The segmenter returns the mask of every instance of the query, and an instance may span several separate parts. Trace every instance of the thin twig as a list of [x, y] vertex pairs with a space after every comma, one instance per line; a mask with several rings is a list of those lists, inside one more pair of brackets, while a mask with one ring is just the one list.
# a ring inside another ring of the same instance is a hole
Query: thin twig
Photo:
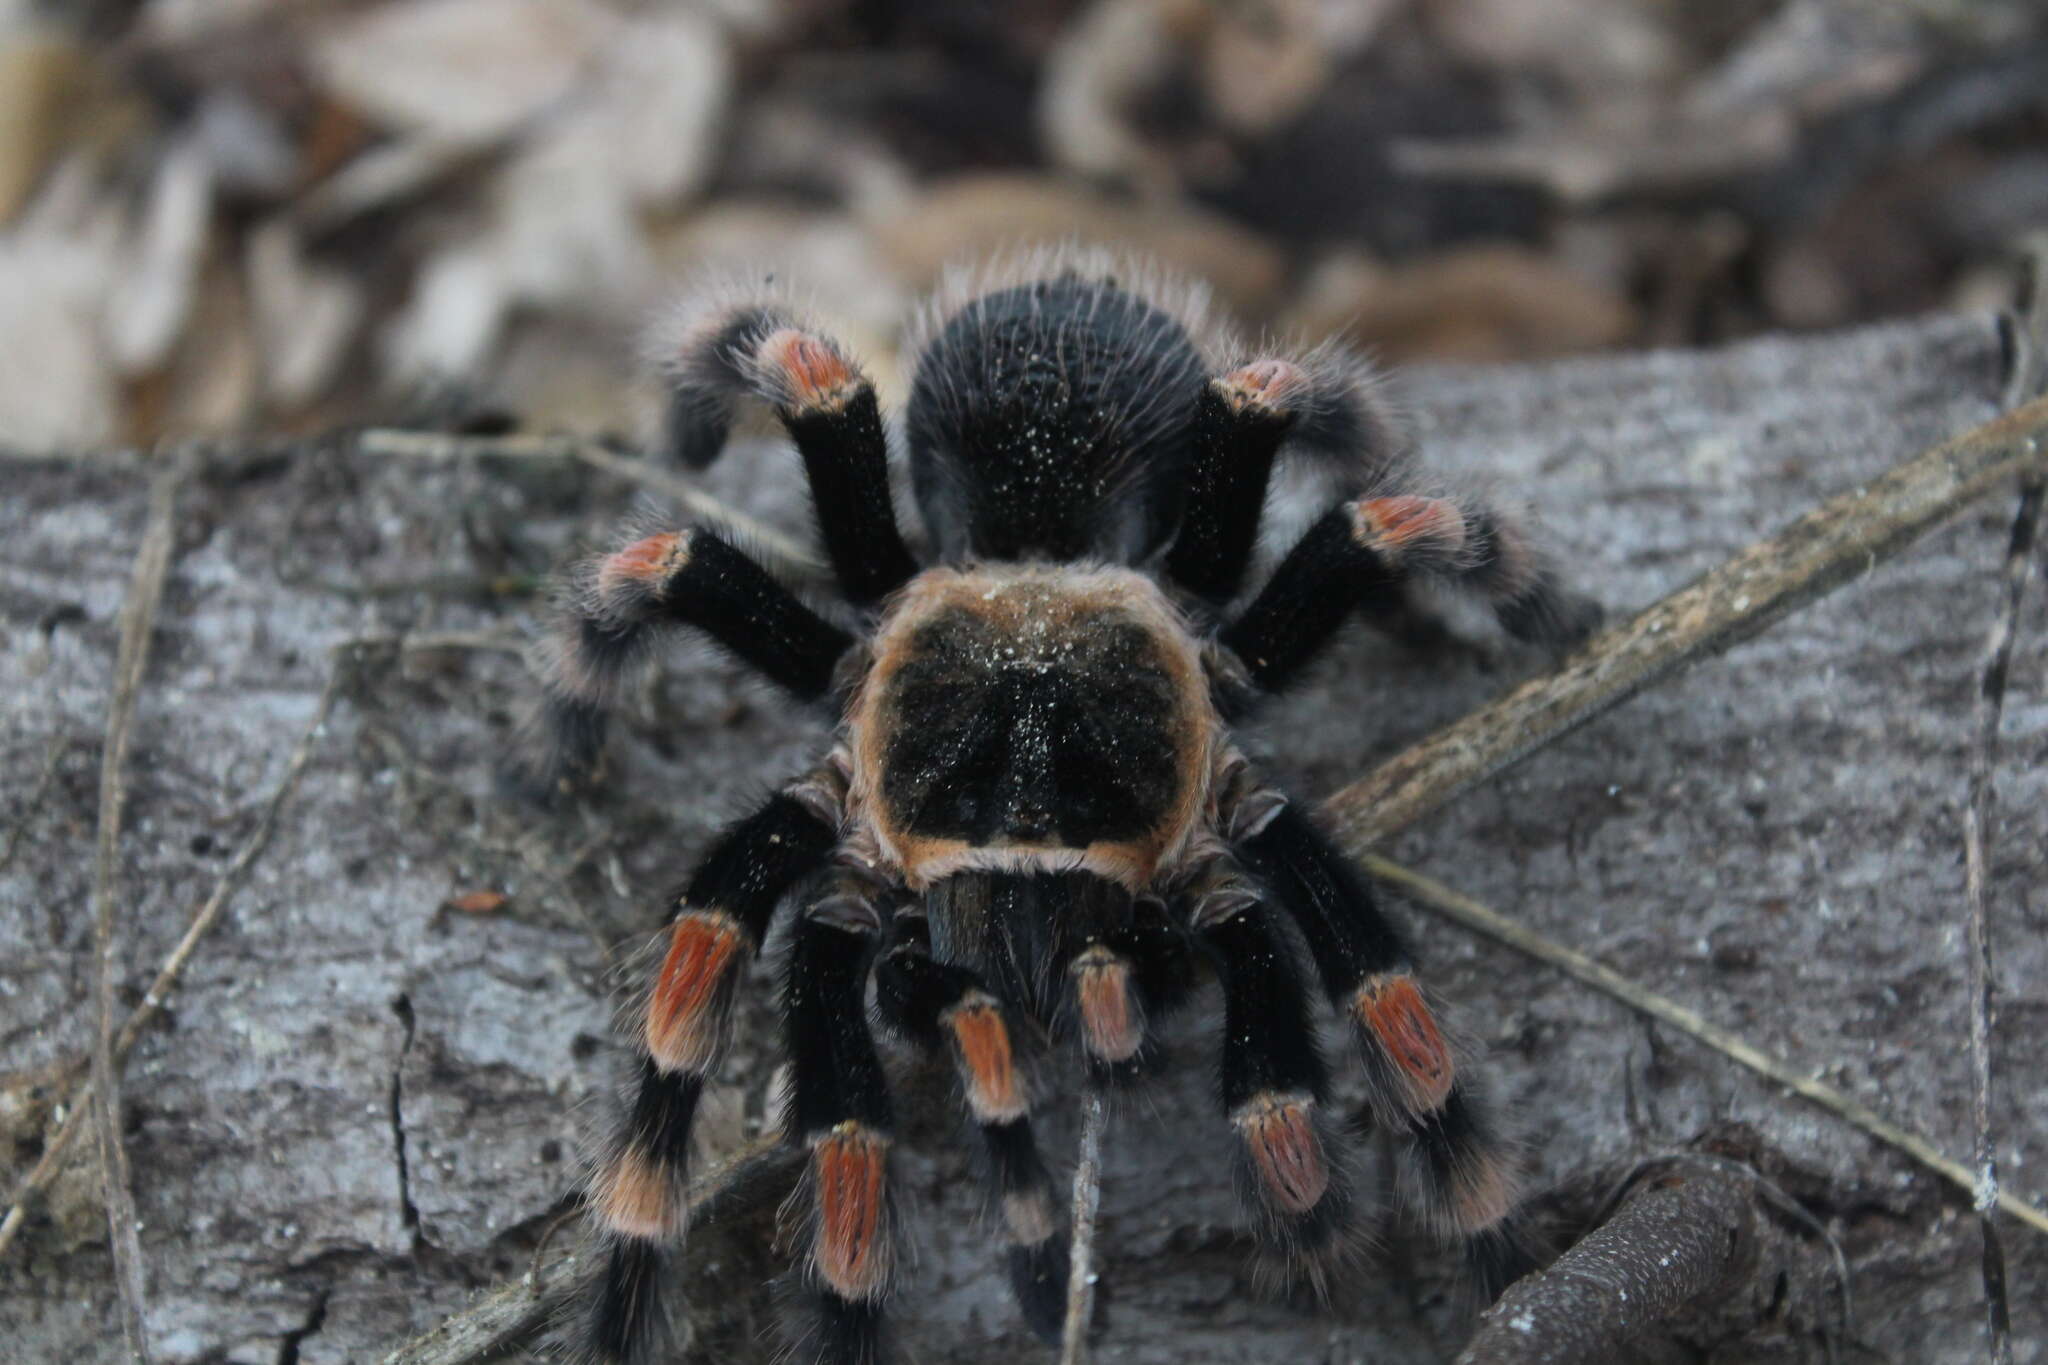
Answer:
[[579, 462], [638, 484], [670, 498], [700, 518], [728, 526], [773, 554], [787, 571], [806, 578], [822, 578], [826, 569], [814, 554], [786, 534], [708, 494], [649, 459], [625, 456], [596, 441], [565, 436], [513, 435], [490, 437], [467, 437], [440, 433], [372, 428], [359, 434], [356, 449], [365, 454], [431, 460], [450, 460], [479, 457]]
[[1081, 1127], [1073, 1186], [1071, 1216], [1070, 1271], [1059, 1365], [1086, 1365], [1089, 1354], [1087, 1338], [1091, 1323], [1098, 1276], [1094, 1268], [1094, 1245], [1100, 1201], [1102, 1140], [1107, 1120], [1107, 1106], [1100, 1086], [1092, 1083], [1084, 1090], [1081, 1108]]
[[150, 1357], [145, 1324], [145, 1278], [128, 1156], [121, 1135], [120, 1075], [115, 1060], [115, 919], [119, 848], [128, 794], [128, 763], [135, 715], [175, 541], [177, 500], [188, 468], [182, 457], [169, 461], [152, 479], [147, 517], [119, 620], [120, 630], [102, 757], [93, 881], [96, 1027], [91, 1066], [96, 1102], [94, 1106], [102, 1184], [121, 1311], [122, 1332], [130, 1359], [147, 1363]]
[[1439, 732], [1329, 797], [1322, 812], [1344, 841], [1360, 850], [1417, 820], [1463, 791], [1669, 676], [1754, 636], [1787, 614], [1875, 567], [1921, 535], [2013, 477], [2048, 469], [2048, 399], [2040, 399], [1912, 458], [1862, 488], [1834, 499], [1592, 641], [1552, 673], [1533, 679]]
[[[316, 706], [314, 714], [288, 761], [284, 776], [265, 804], [257, 826], [186, 927], [182, 937], [163, 962], [141, 1002], [128, 1015], [113, 1046], [113, 1060], [118, 1066], [162, 1009], [197, 948], [219, 918], [248, 871], [272, 840], [280, 814], [295, 794], [303, 772], [330, 715], [349, 664], [337, 658]], [[0, 1255], [4, 1255], [24, 1225], [27, 1208], [53, 1183], [79, 1130], [95, 1088], [91, 1076], [80, 1080], [66, 1099], [61, 1125], [46, 1143], [40, 1159], [23, 1180], [0, 1226]]]
[[[1642, 986], [1576, 950], [1560, 944], [1419, 873], [1369, 853], [1362, 858], [1369, 873], [1420, 904], [1469, 929], [1559, 969], [1585, 985], [1669, 1025], [1825, 1109], [1974, 1196], [1978, 1182], [1969, 1167], [1944, 1155], [1932, 1142], [1893, 1123], [1840, 1090], [1806, 1074], [1672, 1000]], [[2048, 1233], [2048, 1213], [2002, 1190], [1996, 1196], [1996, 1206], [2041, 1232]]]
[[[1973, 743], [1963, 815], [1967, 976], [1973, 1143], [1977, 1180], [1974, 1202], [1979, 1219], [1989, 1358], [1993, 1365], [2010, 1365], [2012, 1351], [2006, 1268], [2001, 1236], [1991, 1214], [2000, 1188], [1991, 1120], [1993, 971], [1989, 925], [1989, 842], [2004, 694], [2042, 516], [2044, 480], [2035, 474], [2023, 480], [2002, 572], [2004, 600], [1987, 639], [1975, 706]], [[2008, 406], [2039, 394], [2048, 371], [2048, 299], [2043, 298], [2045, 251], [2038, 245], [2025, 261], [2017, 306], [2007, 323], [2014, 354], [2007, 399]]]

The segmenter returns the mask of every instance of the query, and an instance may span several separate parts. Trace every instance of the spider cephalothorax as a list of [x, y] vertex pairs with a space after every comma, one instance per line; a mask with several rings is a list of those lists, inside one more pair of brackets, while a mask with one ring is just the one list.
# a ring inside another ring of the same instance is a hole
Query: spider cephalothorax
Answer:
[[[636, 1098], [589, 1191], [608, 1254], [591, 1296], [587, 1345], [605, 1359], [639, 1359], [659, 1335], [662, 1255], [683, 1237], [689, 1126], [730, 1030], [735, 987], [780, 912], [791, 917], [782, 1009], [790, 1075], [781, 1132], [807, 1153], [805, 1275], [817, 1312], [804, 1348], [831, 1362], [873, 1360], [898, 1254], [888, 1175], [893, 1105], [869, 1020], [954, 1066], [1026, 1319], [1043, 1334], [1054, 1328], [1068, 1257], [1051, 1178], [1032, 1135], [1034, 1051], [1066, 1039], [1105, 1080], [1138, 1073], [1152, 1022], [1211, 971], [1222, 993], [1221, 1101], [1256, 1224], [1282, 1270], [1313, 1278], [1349, 1243], [1345, 1140], [1331, 1118], [1318, 995], [1351, 1026], [1379, 1122], [1407, 1139], [1424, 1208], [1445, 1231], [1487, 1243], [1511, 1210], [1512, 1179], [1368, 882], [1297, 807], [1251, 772], [1228, 728], [1301, 672], [1349, 619], [1407, 630], [1447, 591], [1477, 599], [1507, 635], [1554, 647], [1591, 627], [1590, 604], [1561, 590], [1516, 524], [1480, 504], [1419, 495], [1359, 362], [1337, 350], [1227, 362], [1191, 291], [1161, 291], [1104, 259], [1070, 253], [944, 292], [916, 340], [904, 452], [935, 564], [923, 567], [900, 534], [888, 484], [887, 439], [873, 387], [838, 346], [773, 303], [702, 308], [670, 343], [672, 453], [700, 465], [717, 454], [741, 397], [772, 404], [804, 459], [827, 557], [863, 628], [858, 635], [818, 615], [714, 528], [649, 535], [585, 565], [551, 652], [536, 777], [548, 788], [577, 780], [597, 763], [608, 702], [659, 626], [693, 626], [840, 724], [833, 751], [719, 839], [670, 908], [660, 968], [633, 1017], [641, 1059]], [[1351, 486], [1240, 603], [1276, 458], [1292, 449]]]

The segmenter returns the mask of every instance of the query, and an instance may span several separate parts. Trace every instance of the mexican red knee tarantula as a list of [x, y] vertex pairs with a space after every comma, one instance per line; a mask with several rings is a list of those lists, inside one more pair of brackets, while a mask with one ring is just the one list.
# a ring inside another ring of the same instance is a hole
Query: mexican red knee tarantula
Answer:
[[[1223, 366], [1194, 292], [1153, 291], [1106, 260], [1071, 253], [952, 288], [917, 337], [903, 443], [931, 562], [905, 544], [889, 491], [886, 431], [873, 386], [841, 347], [772, 303], [702, 309], [669, 347], [671, 453], [700, 467], [719, 454], [739, 400], [772, 405], [803, 458], [830, 567], [863, 625], [858, 635], [818, 615], [718, 530], [703, 526], [648, 536], [584, 565], [549, 662], [539, 781], [570, 782], [596, 763], [608, 705], [661, 626], [690, 625], [840, 725], [832, 753], [722, 835], [672, 904], [662, 965], [636, 1013], [638, 1096], [589, 1188], [606, 1247], [583, 1330], [602, 1360], [644, 1360], [660, 1337], [664, 1254], [683, 1238], [690, 1129], [702, 1087], [728, 1040], [737, 985], [783, 906], [793, 916], [782, 1000], [789, 1083], [781, 1131], [806, 1153], [804, 1279], [813, 1310], [802, 1349], [822, 1362], [873, 1361], [900, 1253], [888, 1171], [893, 1109], [874, 1029], [949, 1059], [974, 1128], [1022, 1314], [1041, 1335], [1055, 1336], [1068, 1268], [1059, 1201], [1032, 1132], [1034, 1053], [1066, 1039], [1104, 1081], [1142, 1070], [1153, 1021], [1188, 995], [1206, 965], [1223, 995], [1220, 1098], [1253, 1221], [1283, 1270], [1313, 1278], [1348, 1243], [1345, 1127], [1331, 1118], [1318, 995], [1351, 1025], [1378, 1121], [1406, 1140], [1424, 1208], [1441, 1229], [1498, 1249], [1513, 1177], [1417, 986], [1406, 950], [1368, 881], [1298, 806], [1247, 768], [1229, 729], [1300, 675], [1346, 622], [1412, 623], [1419, 591], [1461, 591], [1483, 603], [1509, 637], [1554, 646], [1584, 635], [1596, 612], [1560, 585], [1517, 526], [1487, 506], [1418, 495], [1360, 362], [1335, 349]], [[1312, 455], [1351, 486], [1240, 603], [1276, 457]]]

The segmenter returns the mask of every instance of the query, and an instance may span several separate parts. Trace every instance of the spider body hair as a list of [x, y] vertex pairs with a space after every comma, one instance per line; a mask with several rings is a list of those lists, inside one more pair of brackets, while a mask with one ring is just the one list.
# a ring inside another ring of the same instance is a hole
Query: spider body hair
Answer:
[[[832, 752], [723, 833], [670, 904], [659, 966], [631, 1020], [640, 1063], [635, 1098], [589, 1188], [593, 1220], [609, 1246], [589, 1299], [584, 1348], [604, 1361], [641, 1361], [660, 1337], [666, 1255], [685, 1235], [689, 1132], [701, 1088], [724, 1051], [744, 965], [784, 921], [782, 1135], [805, 1169], [785, 1218], [801, 1246], [788, 1291], [809, 1303], [792, 1335], [798, 1359], [864, 1365], [884, 1357], [904, 1224], [889, 1176], [896, 1120], [874, 1030], [886, 1030], [953, 1076], [1025, 1324], [1048, 1340], [1056, 1332], [1068, 1263], [1066, 1229], [1032, 1121], [1051, 1091], [1036, 1078], [1071, 1053], [1101, 1082], [1135, 1083], [1156, 1063], [1155, 1024], [1213, 977], [1222, 1002], [1217, 1133], [1233, 1140], [1243, 1201], [1273, 1269], [1317, 1286], [1359, 1247], [1349, 1134], [1330, 1115], [1332, 1065], [1363, 1066], [1376, 1119], [1405, 1142], [1424, 1220], [1505, 1266], [1514, 1166], [1457, 1066], [1374, 886], [1286, 795], [1257, 778], [1229, 727], [1301, 676], [1349, 621], [1396, 629], [1434, 592], [1477, 601], [1504, 636], [1562, 648], [1594, 621], [1514, 518], [1486, 502], [1426, 495], [1366, 368], [1343, 350], [1232, 360], [1198, 290], [1159, 288], [1142, 269], [1084, 253], [952, 281], [920, 326], [904, 427], [911, 486], [937, 563], [911, 556], [889, 490], [887, 437], [872, 385], [849, 354], [782, 300], [724, 301], [671, 332], [669, 450], [699, 465], [716, 456], [742, 400], [773, 408], [803, 459], [825, 549], [859, 629], [825, 620], [732, 542], [703, 526], [644, 535], [581, 568], [544, 670], [542, 785], [567, 785], [597, 762], [605, 708], [666, 626], [695, 629], [840, 723]], [[1298, 453], [1344, 475], [1346, 490], [1245, 597], [1272, 471]], [[1349, 1022], [1357, 1060], [1332, 1063], [1319, 1037], [1325, 1010]]]

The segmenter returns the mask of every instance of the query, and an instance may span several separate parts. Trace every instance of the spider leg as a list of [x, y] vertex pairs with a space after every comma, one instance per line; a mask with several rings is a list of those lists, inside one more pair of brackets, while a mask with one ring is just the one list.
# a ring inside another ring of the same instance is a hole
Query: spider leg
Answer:
[[1384, 917], [1366, 877], [1291, 805], [1279, 805], [1259, 830], [1234, 840], [1234, 852], [1297, 923], [1335, 1008], [1350, 1022], [1371, 1083], [1372, 1104], [1380, 1122], [1409, 1140], [1425, 1213], [1438, 1230], [1473, 1240], [1495, 1235], [1515, 1204], [1515, 1173], [1480, 1104], [1456, 1075], [1451, 1053], [1415, 979], [1409, 953], [1397, 929]]
[[754, 305], [720, 311], [688, 328], [670, 354], [671, 393], [663, 437], [668, 453], [698, 468], [710, 464], [724, 447], [739, 399], [752, 397], [772, 406], [797, 447], [809, 481], [827, 555], [846, 594], [859, 605], [874, 604], [910, 578], [918, 567], [901, 538], [889, 489], [886, 438], [874, 385], [834, 340], [798, 325], [776, 307]]
[[778, 903], [797, 883], [823, 866], [838, 842], [837, 798], [827, 769], [779, 792], [719, 838], [675, 901], [662, 965], [639, 1015], [639, 1084], [630, 1114], [591, 1184], [590, 1202], [596, 1222], [609, 1246], [591, 1303], [587, 1337], [594, 1355], [605, 1361], [642, 1361], [659, 1339], [664, 1325], [658, 1299], [665, 1252], [684, 1237], [690, 1131], [705, 1078], [716, 1065], [730, 1037], [735, 992], [747, 959], [758, 951]]
[[1394, 478], [1410, 456], [1377, 392], [1378, 372], [1361, 357], [1339, 346], [1326, 346], [1294, 360], [1264, 356], [1209, 382], [1197, 399], [1186, 497], [1177, 537], [1163, 565], [1169, 578], [1217, 607], [1238, 594], [1253, 553], [1275, 459], [1282, 448], [1314, 458], [1358, 486], [1378, 486]]
[[1198, 400], [1193, 425], [1193, 452], [1179, 532], [1164, 562], [1167, 575], [1174, 582], [1214, 604], [1226, 601], [1237, 593], [1253, 553], [1274, 460], [1297, 415], [1286, 400], [1307, 382], [1300, 368], [1280, 359], [1263, 359], [1206, 383]]
[[601, 751], [609, 707], [662, 630], [678, 625], [694, 627], [803, 701], [819, 701], [831, 693], [838, 664], [856, 638], [816, 614], [754, 560], [711, 529], [699, 526], [648, 536], [580, 566], [565, 612], [540, 659], [545, 688], [532, 749], [521, 775], [527, 787], [544, 796], [590, 772]]
[[802, 1355], [828, 1365], [874, 1365], [882, 1356], [883, 1309], [898, 1260], [897, 1231], [887, 1169], [894, 1113], [886, 1078], [867, 1023], [864, 996], [881, 923], [864, 890], [849, 875], [828, 879], [824, 893], [807, 905], [794, 930], [784, 980], [784, 1031], [792, 1078], [784, 1134], [808, 1151], [808, 1169], [800, 1194], [810, 1218], [806, 1275], [813, 1288], [815, 1319], [799, 1350]]
[[1397, 630], [1411, 620], [1410, 591], [1419, 584], [1435, 584], [1478, 595], [1506, 633], [1525, 642], [1561, 647], [1584, 637], [1600, 619], [1597, 604], [1564, 589], [1516, 525], [1501, 513], [1468, 501], [1398, 495], [1354, 499], [1331, 508], [1302, 535], [1249, 606], [1218, 635], [1241, 664], [1249, 681], [1260, 693], [1280, 690], [1299, 677], [1354, 612], [1371, 624]]
[[917, 916], [899, 916], [907, 935], [876, 964], [877, 1004], [883, 1021], [930, 1054], [951, 1056], [969, 1115], [980, 1135], [986, 1164], [990, 1210], [1001, 1218], [1009, 1241], [1008, 1262], [1012, 1287], [1028, 1326], [1050, 1345], [1059, 1339], [1067, 1278], [1068, 1250], [1050, 1175], [1034, 1138], [1030, 1117], [1032, 1090], [1019, 1062], [1007, 1011], [973, 970], [932, 959]]
[[1345, 1252], [1351, 1193], [1328, 1111], [1328, 1071], [1317, 1040], [1309, 995], [1293, 950], [1265, 905], [1250, 895], [1205, 903], [1193, 916], [1197, 939], [1214, 963], [1225, 996], [1220, 1074], [1222, 1104], [1238, 1139], [1239, 1186], [1263, 1241], [1286, 1273], [1307, 1277], [1320, 1291], [1328, 1258]]

